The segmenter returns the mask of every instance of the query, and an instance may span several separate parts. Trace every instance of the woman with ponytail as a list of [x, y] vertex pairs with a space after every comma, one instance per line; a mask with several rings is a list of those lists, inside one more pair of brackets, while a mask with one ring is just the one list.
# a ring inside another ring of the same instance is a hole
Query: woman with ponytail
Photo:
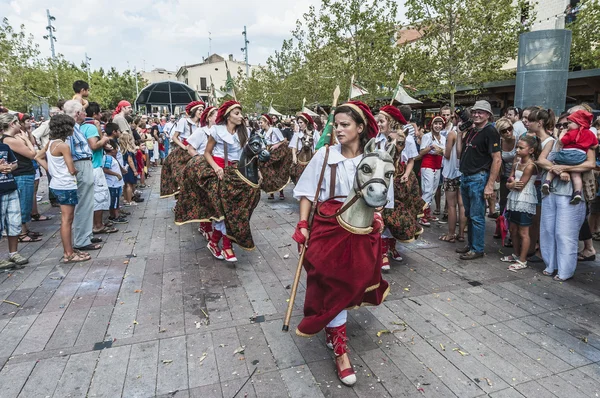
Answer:
[[[389, 293], [389, 284], [381, 278], [381, 235], [382, 223], [376, 212], [372, 231], [362, 234], [352, 232], [339, 224], [338, 218], [327, 218], [340, 209], [345, 199], [351, 194], [358, 166], [362, 159], [366, 144], [377, 135], [378, 126], [368, 106], [359, 101], [351, 101], [336, 108], [334, 129], [338, 144], [321, 148], [314, 156], [306, 168], [294, 190], [294, 197], [300, 200], [300, 219], [292, 239], [301, 244], [306, 244], [304, 264], [307, 274], [304, 316], [297, 328], [296, 334], [307, 338], [325, 329], [327, 346], [333, 350], [339, 379], [348, 387], [356, 383], [356, 377], [348, 356], [346, 325], [347, 309], [362, 305], [379, 305]], [[313, 200], [319, 202], [311, 227], [310, 239], [308, 232], [310, 214]], [[393, 206], [393, 189], [388, 189], [388, 207]]]

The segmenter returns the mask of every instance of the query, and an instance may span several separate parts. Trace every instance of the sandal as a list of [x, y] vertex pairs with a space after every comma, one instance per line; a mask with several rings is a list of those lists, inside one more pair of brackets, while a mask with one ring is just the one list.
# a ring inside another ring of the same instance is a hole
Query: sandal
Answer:
[[23, 233], [18, 235], [18, 241], [22, 243], [38, 242], [42, 240], [40, 237], [33, 237], [27, 234], [28, 233]]
[[511, 255], [500, 258], [500, 261], [505, 262], [514, 263], [519, 261], [517, 256], [515, 254], [511, 254]]
[[544, 270], [542, 272], [543, 275], [551, 277], [554, 275], [554, 272], [551, 272], [551, 273]]
[[553, 280], [560, 282], [564, 282], [572, 278], [572, 277], [564, 279], [560, 278], [557, 274], [556, 276], [554, 276]]
[[92, 231], [94, 235], [95, 234], [109, 234], [118, 232], [118, 229], [114, 228], [105, 227], [101, 229], [96, 231]]
[[458, 235], [457, 237], [456, 235], [456, 240], [459, 242], [465, 242], [465, 240], [464, 236], [462, 236]]
[[69, 263], [73, 263], [87, 261], [91, 259], [91, 256], [89, 256], [89, 253], [86, 257], [83, 253], [74, 251], [71, 255], [67, 256], [63, 256], [62, 263], [68, 264]]
[[455, 243], [456, 241], [456, 235], [445, 234], [447, 235], [443, 235], [438, 238], [439, 240], [450, 243]]
[[37, 238], [43, 236], [43, 234], [41, 233], [30, 230], [28, 230], [25, 234], [33, 238]]
[[600, 241], [600, 232], [596, 232], [592, 234], [592, 239], [595, 241]]
[[515, 260], [515, 263], [510, 265], [507, 269], [510, 271], [516, 272], [519, 270], [520, 270], [524, 269], [528, 267], [527, 262], [528, 261], [522, 262], [519, 260]]
[[32, 221], [48, 221], [53, 219], [53, 217], [51, 216], [47, 216], [41, 215], [38, 213], [36, 214], [31, 214], [31, 217]]
[[74, 249], [81, 250], [100, 250], [102, 247], [102, 245], [98, 244], [90, 244], [83, 247], [76, 248]]

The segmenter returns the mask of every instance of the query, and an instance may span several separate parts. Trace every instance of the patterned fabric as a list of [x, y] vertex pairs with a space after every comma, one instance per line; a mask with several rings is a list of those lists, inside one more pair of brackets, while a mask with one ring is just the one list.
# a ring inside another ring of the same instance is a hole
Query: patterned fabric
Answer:
[[302, 164], [299, 160], [296, 164], [292, 164], [290, 168], [290, 179], [295, 185], [304, 171], [308, 163]]
[[242, 176], [235, 165], [225, 166], [223, 180], [219, 181], [214, 171], [203, 156], [195, 156], [185, 165], [184, 180], [175, 209], [175, 222], [179, 225], [192, 222], [225, 221], [227, 237], [244, 249], [251, 250], [255, 248], [250, 227], [250, 219], [254, 210], [260, 201], [260, 189], [258, 185], [253, 184]]
[[259, 166], [262, 177], [261, 189], [268, 194], [277, 192], [284, 188], [290, 181], [290, 166], [292, 163], [292, 153], [286, 142], [281, 144], [278, 148], [270, 152], [270, 159]]
[[383, 214], [384, 223], [391, 233], [393, 237], [401, 241], [412, 241], [423, 231], [416, 220], [422, 214], [425, 203], [422, 199], [418, 181], [413, 171], [411, 173], [406, 183], [401, 183], [400, 178], [404, 174], [405, 166], [398, 162], [397, 170], [394, 182], [394, 209], [384, 209]]
[[184, 170], [191, 157], [187, 151], [177, 146], [166, 158], [161, 170], [161, 177], [160, 196], [161, 198], [173, 196], [179, 193], [180, 188], [183, 184], [183, 180]]
[[69, 143], [72, 155], [74, 161], [85, 159], [92, 159], [92, 153], [85, 135], [81, 132], [79, 124], [75, 124], [74, 129], [73, 135], [67, 138]]

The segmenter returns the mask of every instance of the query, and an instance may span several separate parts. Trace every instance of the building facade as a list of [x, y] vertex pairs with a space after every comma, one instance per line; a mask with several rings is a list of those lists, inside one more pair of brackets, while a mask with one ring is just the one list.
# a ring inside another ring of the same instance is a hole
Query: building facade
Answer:
[[163, 68], [156, 68], [151, 71], [145, 71], [140, 74], [150, 84], [156, 83], [161, 81], [170, 80], [177, 80], [176, 72], [167, 70]]

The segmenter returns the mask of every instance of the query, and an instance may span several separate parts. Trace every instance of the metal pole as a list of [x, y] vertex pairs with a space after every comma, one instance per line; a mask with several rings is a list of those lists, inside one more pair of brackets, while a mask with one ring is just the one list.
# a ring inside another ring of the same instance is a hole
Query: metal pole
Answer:
[[[50, 14], [49, 9], [47, 9], [47, 16], [48, 24], [46, 28], [48, 35], [45, 35], [44, 38], [50, 41], [52, 59], [56, 67], [57, 67], [56, 63], [55, 46], [56, 37], [54, 35], [55, 29], [52, 25], [52, 21], [55, 21], [55, 17]], [[57, 93], [57, 98], [61, 98], [60, 92], [58, 70], [55, 70], [56, 87]]]
[[139, 91], [138, 80], [136, 68], [134, 65], [134, 70], [133, 70], [135, 78], [136, 90], [136, 97], [135, 106], [137, 112], [137, 100], [139, 96]]
[[91, 58], [88, 57], [87, 52], [85, 54], [85, 61], [87, 72], [88, 80], [88, 82], [89, 84], [91, 79], [90, 74], [90, 64]]
[[247, 78], [249, 76], [249, 72], [248, 53], [248, 46], [249, 42], [247, 39], [247, 30], [246, 26], [244, 26], [244, 30], [242, 33], [242, 34], [244, 37], [244, 48], [240, 49], [245, 53], [246, 74]]

